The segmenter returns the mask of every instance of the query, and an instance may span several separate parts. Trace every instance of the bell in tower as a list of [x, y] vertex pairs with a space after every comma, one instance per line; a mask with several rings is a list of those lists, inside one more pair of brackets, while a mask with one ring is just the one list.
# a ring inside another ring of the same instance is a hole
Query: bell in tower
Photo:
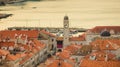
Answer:
[[69, 17], [68, 16], [64, 16], [63, 24], [64, 28], [63, 33], [63, 47], [65, 47], [69, 45]]

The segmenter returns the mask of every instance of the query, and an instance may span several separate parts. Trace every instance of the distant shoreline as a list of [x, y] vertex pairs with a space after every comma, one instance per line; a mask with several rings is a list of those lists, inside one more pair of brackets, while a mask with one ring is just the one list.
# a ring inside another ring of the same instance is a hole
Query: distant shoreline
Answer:
[[8, 1], [4, 0], [2, 1], [0, 0], [0, 6], [6, 6], [6, 4], [11, 4], [24, 2], [29, 1], [44, 1], [42, 0], [16, 0]]
[[10, 16], [12, 16], [12, 14], [0, 14], [0, 19], [6, 18]]
[[34, 1], [32, 2], [39, 1], [57, 1], [55, 0], [16, 0], [8, 1], [4, 0], [2, 1], [0, 0], [0, 6], [6, 6], [6, 4], [13, 4], [25, 2], [30, 1]]

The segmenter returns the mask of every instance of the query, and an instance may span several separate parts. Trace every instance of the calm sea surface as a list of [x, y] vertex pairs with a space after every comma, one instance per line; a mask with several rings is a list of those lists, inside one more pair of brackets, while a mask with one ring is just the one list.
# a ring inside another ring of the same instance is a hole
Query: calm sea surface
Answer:
[[31, 27], [62, 27], [63, 25], [63, 19], [64, 15], [68, 15], [70, 19], [70, 27], [88, 28], [91, 28], [95, 26], [99, 26], [104, 25], [104, 26], [108, 25], [113, 26], [113, 25], [118, 26], [120, 26], [120, 0], [58, 0], [56, 1], [45, 1], [35, 2], [29, 1], [21, 4], [19, 3], [13, 5], [1, 6], [0, 7], [0, 13], [9, 13], [13, 14], [13, 16], [6, 19], [4, 19], [0, 20], [0, 30], [2, 29], [6, 29], [8, 27], [18, 26], [22, 27], [26, 26]]

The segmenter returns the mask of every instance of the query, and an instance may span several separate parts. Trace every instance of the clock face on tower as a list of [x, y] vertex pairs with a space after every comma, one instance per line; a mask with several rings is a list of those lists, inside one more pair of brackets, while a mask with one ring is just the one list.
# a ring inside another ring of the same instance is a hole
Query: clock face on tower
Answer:
[[63, 26], [66, 28], [69, 26], [67, 24]]
[[68, 28], [68, 24], [66, 22], [64, 25], [65, 28]]

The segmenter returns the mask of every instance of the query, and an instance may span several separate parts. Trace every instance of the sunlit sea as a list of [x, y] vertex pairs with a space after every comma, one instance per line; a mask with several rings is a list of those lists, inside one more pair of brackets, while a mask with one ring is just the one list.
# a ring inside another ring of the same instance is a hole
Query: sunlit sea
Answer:
[[18, 27], [16, 26], [23, 27], [63, 27], [63, 17], [66, 15], [68, 15], [70, 20], [69, 19], [70, 25], [70, 27], [87, 28], [91, 28], [97, 26], [109, 26], [107, 25], [114, 26], [120, 26], [120, 0], [59, 0], [55, 1], [28, 1], [28, 2], [12, 4], [13, 5], [0, 6], [0, 13], [14, 14], [10, 17], [9, 18], [0, 20], [0, 30], [5, 29], [7, 29], [9, 27]]

